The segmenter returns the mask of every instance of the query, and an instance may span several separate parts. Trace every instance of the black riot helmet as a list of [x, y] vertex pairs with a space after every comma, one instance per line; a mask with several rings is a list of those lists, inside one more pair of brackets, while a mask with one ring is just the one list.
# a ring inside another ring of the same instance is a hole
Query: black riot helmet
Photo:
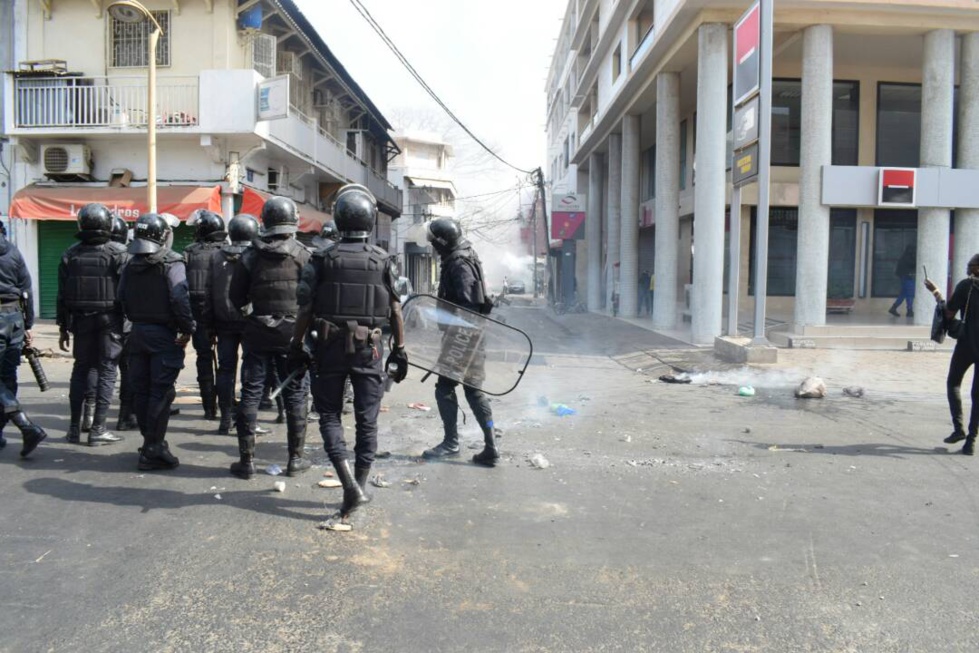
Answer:
[[261, 211], [261, 220], [263, 228], [262, 235], [269, 236], [283, 234], [294, 234], [298, 229], [298, 223], [299, 219], [298, 210], [294, 201], [287, 197], [275, 196], [266, 201]]
[[229, 236], [232, 243], [239, 244], [250, 243], [259, 236], [260, 226], [257, 219], [253, 216], [249, 214], [238, 214], [229, 222], [228, 229]]
[[332, 220], [327, 220], [324, 224], [320, 232], [319, 237], [325, 241], [334, 241], [339, 240], [340, 234], [335, 222]]
[[[225, 226], [223, 217], [219, 214], [208, 210], [201, 209], [194, 212], [187, 221], [188, 226], [195, 226], [195, 241], [200, 242], [204, 242], [212, 239], [208, 237], [218, 232], [224, 232]], [[220, 238], [223, 239], [223, 233]]]
[[83, 206], [78, 214], [77, 221], [79, 230], [85, 232], [103, 232], [107, 235], [111, 232], [113, 215], [105, 205], [98, 203], [90, 203]]
[[378, 212], [376, 200], [369, 190], [363, 186], [356, 184], [348, 184], [341, 188], [334, 199], [332, 211], [336, 226], [341, 237], [355, 239], [366, 239], [373, 230]]
[[128, 241], [128, 235], [129, 231], [128, 226], [124, 220], [117, 215], [112, 215], [111, 236], [111, 240], [125, 245]]
[[151, 254], [168, 247], [172, 236], [172, 230], [168, 221], [158, 213], [148, 213], [140, 216], [136, 222], [135, 227], [134, 239], [129, 245], [129, 251], [133, 254]]
[[458, 221], [452, 218], [437, 218], [427, 223], [426, 228], [426, 238], [441, 255], [455, 250], [457, 246], [462, 240], [462, 230]]

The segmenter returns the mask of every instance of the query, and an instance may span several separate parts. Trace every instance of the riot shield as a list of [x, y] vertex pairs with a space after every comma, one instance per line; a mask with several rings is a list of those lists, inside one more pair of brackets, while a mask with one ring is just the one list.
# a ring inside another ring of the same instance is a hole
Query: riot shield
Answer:
[[419, 294], [411, 297], [402, 306], [405, 329], [406, 350], [410, 365], [453, 380], [495, 396], [507, 394], [517, 387], [531, 359], [533, 348], [531, 340], [525, 332], [488, 317], [430, 295]]

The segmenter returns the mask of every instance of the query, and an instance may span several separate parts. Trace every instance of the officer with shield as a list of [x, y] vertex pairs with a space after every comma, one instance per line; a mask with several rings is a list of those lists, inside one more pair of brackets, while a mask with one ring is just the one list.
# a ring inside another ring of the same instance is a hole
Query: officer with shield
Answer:
[[128, 257], [124, 246], [112, 240], [113, 215], [103, 204], [90, 203], [82, 207], [77, 218], [79, 229], [75, 236], [79, 241], [64, 252], [58, 268], [57, 323], [60, 329], [59, 348], [67, 352], [74, 334], [73, 363], [69, 388], [70, 423], [66, 439], [71, 443], [79, 444], [83, 404], [90, 389], [90, 372], [95, 369], [95, 406], [87, 440], [89, 446], [112, 444], [123, 439], [107, 430], [106, 421], [116, 379], [118, 360], [122, 351], [123, 327], [124, 318], [117, 298], [117, 288], [123, 267]]
[[210, 278], [212, 255], [225, 243], [227, 235], [223, 218], [217, 213], [206, 210], [198, 210], [187, 220], [188, 226], [195, 226], [195, 242], [185, 248], [183, 254], [186, 262], [187, 278], [193, 316], [199, 327], [193, 336], [192, 343], [196, 353], [197, 379], [204, 412], [204, 418], [208, 420], [217, 419], [217, 409], [214, 366], [215, 356], [215, 336], [202, 321], [206, 296]]
[[259, 224], [256, 218], [248, 214], [238, 214], [228, 223], [228, 233], [231, 243], [222, 244], [212, 255], [210, 263], [210, 282], [207, 287], [203, 310], [204, 321], [209, 332], [216, 335], [217, 341], [218, 367], [216, 383], [217, 400], [220, 416], [218, 435], [229, 435], [232, 418], [231, 410], [235, 393], [235, 377], [246, 319], [230, 300], [230, 288], [234, 269], [243, 254], [259, 235]]
[[[426, 228], [427, 238], [441, 258], [441, 264], [438, 298], [478, 313], [487, 314], [491, 305], [486, 290], [480, 261], [470, 242], [463, 238], [461, 225], [453, 218], [438, 218], [429, 222]], [[441, 443], [423, 452], [423, 458], [434, 459], [456, 455], [460, 452], [457, 419], [459, 407], [456, 392], [457, 382], [440, 374], [435, 387], [436, 402], [443, 423], [444, 437]], [[472, 461], [477, 464], [493, 468], [499, 460], [492, 413], [487, 396], [479, 389], [466, 385], [463, 390], [468, 403], [483, 433], [485, 446], [481, 452], [473, 456]], [[473, 363], [481, 368], [485, 363], [482, 350], [473, 352]], [[481, 369], [474, 373], [481, 374]]]
[[175, 396], [175, 382], [184, 362], [185, 348], [196, 328], [191, 311], [185, 265], [182, 257], [171, 249], [173, 235], [170, 223], [160, 214], [148, 213], [140, 216], [135, 225], [135, 237], [129, 246], [131, 258], [123, 270], [118, 292], [126, 316], [133, 323], [128, 342], [129, 354], [129, 372], [135, 396], [136, 416], [144, 441], [139, 453], [138, 470], [174, 470], [180, 462], [171, 452], [165, 439], [170, 416], [170, 408]]
[[[303, 267], [310, 258], [310, 251], [295, 238], [299, 220], [298, 209], [291, 199], [284, 197], [271, 197], [261, 211], [262, 237], [243, 253], [234, 270], [230, 288], [230, 298], [233, 306], [247, 314], [243, 337], [243, 356], [240, 400], [236, 420], [240, 460], [230, 465], [230, 473], [247, 481], [255, 474], [254, 457], [257, 416], [264, 384], [270, 366], [275, 366], [280, 379], [286, 380], [288, 373], [287, 356], [298, 313], [297, 289]], [[312, 463], [303, 456], [306, 432], [308, 383], [305, 377], [292, 379], [282, 391], [286, 409], [287, 440], [289, 457], [286, 475], [296, 476], [308, 470]]]
[[[374, 196], [363, 186], [347, 185], [339, 190], [333, 205], [333, 215], [341, 239], [336, 245], [318, 249], [304, 269], [298, 297], [300, 312], [290, 350], [291, 368], [301, 368], [307, 361], [305, 339], [308, 332], [313, 343], [312, 364], [317, 369], [313, 390], [325, 450], [344, 489], [341, 516], [346, 516], [368, 501], [365, 488], [377, 447], [377, 419], [384, 390], [383, 348], [381, 324], [390, 323], [394, 348], [384, 364], [397, 383], [406, 377], [408, 360], [404, 350], [404, 329], [398, 296], [394, 290], [395, 275], [391, 258], [385, 250], [367, 243], [376, 221], [377, 205]], [[348, 377], [352, 380], [356, 428], [355, 463], [352, 474], [341, 421], [345, 382]]]

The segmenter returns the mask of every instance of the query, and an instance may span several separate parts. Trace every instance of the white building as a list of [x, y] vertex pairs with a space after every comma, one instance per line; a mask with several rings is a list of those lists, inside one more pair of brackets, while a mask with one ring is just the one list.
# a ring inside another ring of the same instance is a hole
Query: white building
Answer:
[[404, 204], [402, 218], [395, 223], [396, 245], [390, 250], [397, 253], [402, 274], [410, 279], [416, 292], [434, 294], [437, 289], [438, 272], [437, 267], [438, 262], [426, 238], [424, 222], [439, 217], [454, 217], [456, 192], [450, 168], [454, 149], [436, 134], [407, 132], [397, 132], [393, 137], [400, 152], [389, 165], [390, 181], [404, 189]]
[[[365, 184], [377, 196], [381, 212], [375, 236], [377, 244], [388, 246], [392, 221], [401, 214], [401, 190], [387, 181], [387, 160], [397, 152], [388, 122], [327, 47], [292, 0], [144, 0], [164, 31], [157, 49], [156, 120], [159, 209], [185, 219], [196, 207], [217, 210], [229, 218], [236, 212], [257, 213], [268, 194], [288, 195], [299, 202], [303, 232], [316, 232], [327, 217], [327, 199], [344, 182]], [[107, 14], [108, 0], [17, 0], [0, 4], [0, 22], [11, 37], [0, 50], [6, 75], [3, 86], [3, 133], [8, 140], [1, 159], [9, 169], [7, 190], [0, 190], [0, 206], [9, 208], [12, 237], [26, 256], [37, 283], [40, 316], [53, 317], [58, 256], [73, 240], [75, 211], [87, 201], [102, 201], [130, 220], [146, 210], [147, 148], [147, 58], [149, 23], [122, 23]], [[262, 109], [281, 109], [274, 119], [259, 114], [259, 90], [269, 102]], [[191, 229], [181, 226], [175, 235], [178, 247], [189, 240]], [[282, 76], [289, 86], [268, 86], [266, 80]]]
[[[916, 288], [921, 289], [923, 263], [932, 279], [954, 282], [965, 275], [965, 262], [979, 247], [979, 7], [975, 2], [959, 0], [775, 0], [772, 105], [772, 166], [767, 311], [792, 324], [797, 332], [826, 325], [827, 311], [852, 310], [855, 315], [884, 316], [900, 289], [894, 266], [907, 245], [917, 245]], [[655, 273], [654, 327], [670, 330], [690, 318], [693, 341], [707, 344], [722, 332], [727, 295], [731, 145], [731, 28], [751, 3], [747, 0], [570, 0], [548, 78], [549, 175], [554, 188], [589, 194], [585, 239], [577, 247], [578, 289], [593, 310], [607, 310], [615, 277], [619, 282], [621, 316], [636, 317], [638, 306], [637, 278], [645, 268]], [[740, 305], [746, 313], [752, 308], [757, 183], [744, 188], [740, 216]], [[898, 209], [879, 204], [877, 186], [880, 168], [915, 168], [917, 195], [914, 206]], [[913, 324], [931, 322], [932, 298], [919, 290]]]

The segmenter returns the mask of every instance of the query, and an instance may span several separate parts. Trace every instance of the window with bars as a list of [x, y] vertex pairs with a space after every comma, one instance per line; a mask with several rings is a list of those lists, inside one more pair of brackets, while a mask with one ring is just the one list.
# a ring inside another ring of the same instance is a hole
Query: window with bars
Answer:
[[[150, 33], [154, 27], [151, 21], [145, 20], [135, 23], [123, 22], [109, 16], [109, 26], [111, 67], [123, 68], [130, 67], [144, 67], [148, 66], [147, 55]], [[161, 66], [170, 66], [170, 11], [150, 11], [163, 30], [159, 38], [156, 51], [156, 65]]]

